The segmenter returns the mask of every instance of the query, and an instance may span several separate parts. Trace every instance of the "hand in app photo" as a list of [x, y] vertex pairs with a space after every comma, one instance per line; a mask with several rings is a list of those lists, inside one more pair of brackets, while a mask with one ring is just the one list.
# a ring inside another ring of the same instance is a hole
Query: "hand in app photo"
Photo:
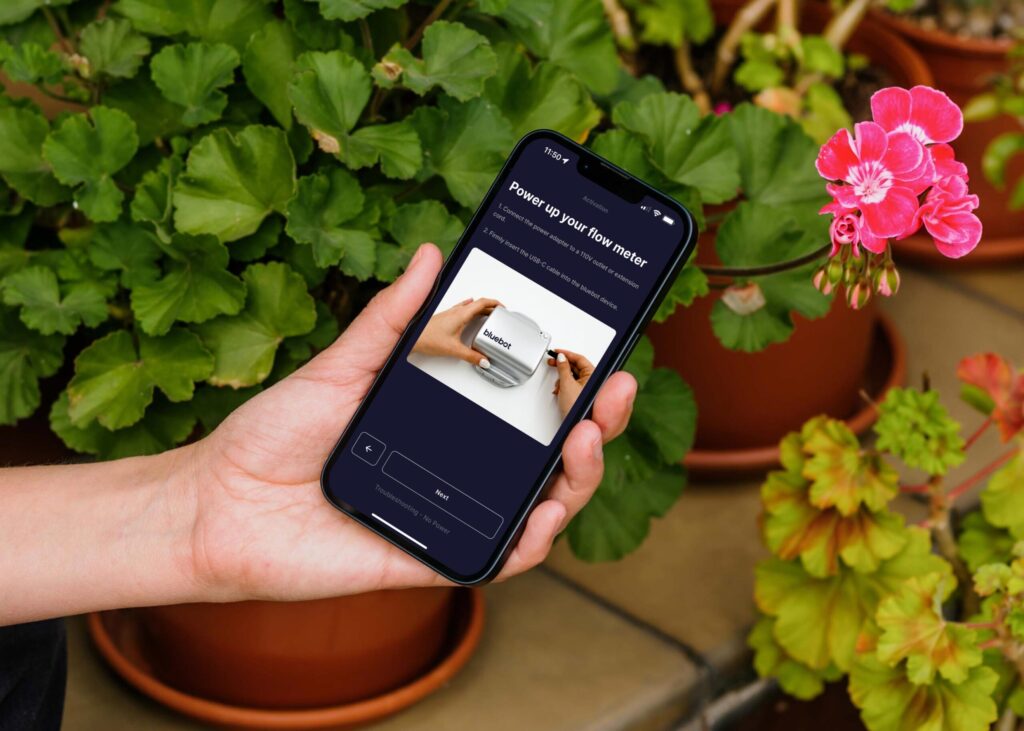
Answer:
[[487, 316], [501, 304], [498, 300], [487, 298], [472, 299], [468, 298], [444, 311], [438, 312], [432, 316], [413, 348], [413, 352], [425, 355], [455, 358], [486, 369], [491, 365], [484, 355], [464, 344], [460, 338], [462, 332], [470, 321], [479, 316]]
[[548, 359], [548, 364], [557, 368], [558, 378], [553, 391], [557, 398], [559, 409], [564, 418], [573, 405], [594, 371], [594, 366], [587, 358], [580, 354], [564, 349], [554, 349], [558, 356]]

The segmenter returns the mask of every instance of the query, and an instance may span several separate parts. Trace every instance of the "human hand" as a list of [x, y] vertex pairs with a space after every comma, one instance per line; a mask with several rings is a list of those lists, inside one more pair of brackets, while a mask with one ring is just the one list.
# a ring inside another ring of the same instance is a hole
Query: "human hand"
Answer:
[[437, 313], [431, 317], [414, 346], [412, 351], [426, 355], [457, 358], [486, 369], [490, 367], [488, 359], [482, 354], [466, 346], [460, 339], [460, 335], [470, 321], [479, 315], [488, 315], [501, 303], [494, 299], [483, 298], [474, 300], [470, 297], [445, 311]]
[[572, 407], [586, 384], [594, 372], [594, 366], [589, 360], [580, 354], [564, 349], [556, 349], [557, 357], [548, 359], [548, 364], [556, 367], [558, 372], [558, 379], [553, 390], [557, 398], [558, 406], [561, 413], [564, 417]]
[[[382, 589], [447, 583], [439, 575], [330, 506], [322, 496], [319, 481], [322, 465], [408, 323], [428, 295], [442, 262], [439, 250], [429, 245], [421, 247], [400, 279], [376, 296], [336, 342], [300, 369], [241, 406], [208, 437], [189, 448], [195, 510], [187, 552], [204, 600], [272, 599], [279, 600], [309, 599]], [[563, 471], [553, 483], [549, 496], [535, 507], [499, 578], [516, 575], [544, 560], [556, 535], [591, 497], [603, 474], [602, 445], [625, 429], [636, 391], [636, 381], [627, 373], [616, 373], [604, 384], [594, 405], [592, 418], [575, 425], [563, 447]]]

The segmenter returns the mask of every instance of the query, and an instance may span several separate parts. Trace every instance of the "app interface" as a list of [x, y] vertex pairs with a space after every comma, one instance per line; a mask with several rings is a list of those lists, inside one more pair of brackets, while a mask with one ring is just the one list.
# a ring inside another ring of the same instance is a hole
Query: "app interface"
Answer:
[[483, 569], [522, 508], [575, 409], [582, 408], [597, 382], [588, 383], [588, 374], [602, 367], [626, 337], [666, 265], [673, 260], [688, 225], [651, 196], [631, 203], [578, 172], [579, 155], [553, 140], [541, 138], [525, 144], [439, 288], [422, 322], [417, 325], [366, 412], [354, 424], [327, 472], [327, 491], [368, 518], [397, 532], [461, 576], [472, 576]]

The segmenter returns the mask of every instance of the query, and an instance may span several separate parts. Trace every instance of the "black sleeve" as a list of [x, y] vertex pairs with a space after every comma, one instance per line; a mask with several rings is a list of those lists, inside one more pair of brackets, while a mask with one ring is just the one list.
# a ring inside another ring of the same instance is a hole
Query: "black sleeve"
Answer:
[[0, 731], [59, 731], [63, 710], [67, 666], [66, 637], [63, 619], [55, 619], [0, 628]]

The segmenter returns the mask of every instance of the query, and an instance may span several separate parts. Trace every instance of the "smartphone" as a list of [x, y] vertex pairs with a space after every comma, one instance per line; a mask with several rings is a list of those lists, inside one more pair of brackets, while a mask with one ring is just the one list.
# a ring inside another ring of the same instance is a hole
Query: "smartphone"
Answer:
[[[588, 413], [600, 385], [624, 363], [661, 299], [694, 248], [696, 229], [692, 216], [681, 204], [557, 132], [539, 129], [520, 139], [446, 262], [425, 305], [408, 326], [326, 462], [320, 479], [325, 498], [341, 511], [454, 582], [473, 586], [496, 576], [529, 513], [560, 464], [562, 445], [570, 429]], [[472, 349], [470, 361], [440, 353], [438, 342]], [[560, 383], [557, 355], [568, 359], [572, 382]], [[591, 374], [580, 390], [583, 373]]]

